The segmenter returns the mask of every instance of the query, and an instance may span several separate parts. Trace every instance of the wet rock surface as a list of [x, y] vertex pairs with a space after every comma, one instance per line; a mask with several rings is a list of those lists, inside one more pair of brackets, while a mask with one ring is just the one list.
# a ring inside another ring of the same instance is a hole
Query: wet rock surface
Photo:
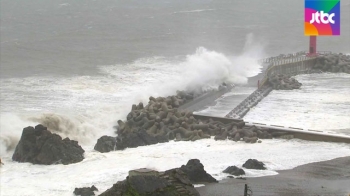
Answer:
[[298, 89], [303, 85], [300, 83], [295, 79], [287, 75], [283, 74], [277, 74], [269, 76], [268, 80], [270, 85], [271, 85], [273, 89], [278, 90], [289, 90]]
[[208, 183], [218, 182], [218, 181], [205, 171], [202, 163], [200, 163], [200, 160], [196, 159], [190, 159], [187, 164], [180, 167], [181, 170], [188, 175], [189, 179], [193, 184], [197, 184]]
[[249, 159], [243, 164], [243, 168], [244, 167], [248, 169], [266, 170], [265, 164], [264, 163], [259, 161], [255, 159]]
[[35, 164], [43, 164], [47, 165], [54, 164], [68, 164], [80, 162], [84, 159], [84, 151], [77, 141], [71, 140], [68, 138], [62, 139], [58, 134], [53, 134], [49, 131], [44, 126], [39, 124], [35, 128], [30, 126], [23, 129], [22, 135], [20, 140], [16, 147], [15, 151], [12, 157], [13, 161], [24, 162], [29, 162]]
[[99, 138], [95, 146], [94, 147], [95, 150], [101, 152], [101, 153], [108, 152], [115, 150], [116, 142], [116, 137], [107, 136], [103, 136]]
[[330, 55], [320, 56], [316, 58], [316, 63], [313, 67], [313, 69], [320, 70], [324, 72], [342, 73], [346, 73], [350, 74], [350, 55], [338, 54], [328, 54]]
[[223, 173], [227, 173], [235, 176], [245, 175], [245, 171], [242, 169], [235, 166], [230, 166], [224, 170]]
[[121, 196], [128, 195], [151, 196], [155, 195], [164, 196], [199, 196], [198, 192], [191, 183], [186, 174], [180, 169], [176, 168], [162, 172], [152, 171], [154, 170], [143, 169], [131, 171], [129, 172], [129, 176], [124, 181], [120, 181], [115, 184], [109, 189], [100, 195], [102, 196]]
[[95, 195], [94, 191], [98, 191], [98, 190], [94, 185], [90, 187], [76, 188], [75, 189], [73, 193], [78, 196], [93, 196]]

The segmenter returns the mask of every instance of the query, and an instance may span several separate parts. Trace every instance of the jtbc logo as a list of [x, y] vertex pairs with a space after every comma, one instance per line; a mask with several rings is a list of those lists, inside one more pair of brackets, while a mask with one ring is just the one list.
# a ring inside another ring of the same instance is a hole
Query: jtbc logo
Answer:
[[333, 12], [332, 14], [324, 13], [322, 10], [321, 13], [317, 12], [312, 14], [312, 18], [310, 22], [312, 25], [315, 22], [319, 24], [321, 19], [321, 23], [326, 24], [330, 23], [333, 24], [335, 23], [333, 19], [333, 18], [335, 14]]

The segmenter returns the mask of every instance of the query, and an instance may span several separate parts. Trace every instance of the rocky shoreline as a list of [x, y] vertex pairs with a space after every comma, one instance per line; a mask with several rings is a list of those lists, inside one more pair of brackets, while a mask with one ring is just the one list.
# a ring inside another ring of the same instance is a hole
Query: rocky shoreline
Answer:
[[57, 164], [70, 164], [79, 162], [84, 159], [84, 151], [77, 141], [71, 140], [68, 138], [62, 139], [58, 134], [53, 134], [44, 126], [40, 124], [34, 127], [27, 127], [23, 129], [22, 135], [20, 140], [16, 147], [16, 148], [12, 157], [12, 160], [20, 162], [29, 162], [35, 164], [42, 164], [46, 165]]
[[194, 188], [193, 184], [206, 183], [214, 183], [218, 181], [205, 171], [203, 166], [198, 159], [190, 159], [186, 165], [182, 165], [180, 168], [176, 168], [168, 170], [161, 172], [145, 168], [141, 168], [136, 170], [129, 171], [129, 174], [124, 181], [120, 181], [115, 184], [109, 189], [102, 193], [101, 196], [111, 196], [134, 195], [165, 195], [174, 196], [178, 195], [191, 196], [199, 196], [198, 191]]
[[[178, 91], [176, 95], [165, 97], [149, 97], [149, 101], [146, 106], [142, 102], [133, 105], [125, 120], [118, 120], [118, 125], [115, 126], [117, 136], [101, 136], [93, 148], [97, 151], [103, 153], [171, 141], [193, 141], [212, 138], [216, 140], [232, 140], [237, 142], [254, 143], [259, 143], [264, 139], [270, 139], [277, 137], [291, 139], [294, 135], [289, 135], [285, 132], [277, 132], [253, 126], [246, 126], [243, 120], [226, 123], [212, 118], [204, 119], [196, 118], [192, 112], [181, 107], [203, 94], [203, 91], [191, 92]], [[219, 182], [209, 174], [205, 172], [204, 167], [198, 159], [192, 159], [186, 165], [162, 172], [151, 170], [145, 168], [130, 171], [126, 180], [118, 182], [101, 195], [134, 195], [134, 193], [138, 195], [199, 195], [193, 184], [212, 183]], [[18, 162], [27, 162], [46, 165], [59, 164], [65, 165], [80, 162], [84, 159], [84, 150], [77, 142], [68, 138], [62, 139], [59, 135], [51, 133], [45, 126], [39, 124], [34, 127], [27, 127], [23, 129], [22, 136], [11, 159]], [[350, 73], [350, 56], [340, 55], [321, 56], [316, 59], [315, 70]], [[289, 90], [298, 89], [303, 85], [290, 76], [279, 74], [270, 76], [268, 80], [271, 90]], [[250, 158], [242, 167], [250, 169], [266, 169], [263, 163]], [[244, 170], [236, 166], [229, 166], [222, 172], [235, 176], [245, 175]], [[97, 188], [93, 187], [78, 188], [73, 192], [77, 195], [93, 195]], [[257, 93], [253, 95], [258, 99], [264, 97]], [[220, 87], [225, 88], [226, 84]]]
[[[288, 134], [285, 132], [275, 132], [268, 129], [259, 128], [255, 126], [245, 126], [244, 120], [237, 120], [233, 122], [222, 122], [216, 119], [199, 119], [194, 117], [193, 112], [178, 108], [182, 105], [189, 102], [193, 99], [194, 93], [187, 93], [178, 91], [176, 96], [160, 97], [150, 97], [147, 105], [145, 107], [142, 103], [132, 105], [132, 109], [128, 115], [126, 121], [118, 120], [118, 125], [115, 126], [117, 135], [116, 137], [110, 136], [103, 136], [98, 139], [94, 147], [95, 150], [102, 153], [128, 148], [132, 148], [166, 142], [171, 140], [178, 141], [193, 141], [211, 138], [215, 140], [224, 140], [229, 139], [237, 142], [254, 143], [260, 143], [264, 139], [271, 139], [274, 137], [283, 137]], [[68, 138], [62, 139], [58, 134], [53, 134], [44, 126], [40, 124], [35, 127], [27, 127], [23, 129], [22, 136], [17, 146], [12, 158], [14, 161], [48, 165], [53, 164], [69, 164], [79, 162], [84, 159], [84, 149], [75, 141]]]
[[[141, 196], [162, 195], [175, 196], [200, 196], [199, 192], [195, 189], [194, 184], [206, 184], [219, 183], [216, 179], [205, 171], [203, 164], [197, 159], [190, 159], [187, 164], [177, 168], [170, 169], [162, 172], [146, 168], [142, 168], [129, 171], [125, 180], [117, 182], [110, 188], [99, 195], [102, 196], [122, 196], [126, 195]], [[94, 191], [98, 190], [93, 184], [91, 187], [75, 188], [74, 195], [87, 196], [95, 195]], [[263, 163], [253, 159], [249, 159], [241, 166], [248, 169], [266, 169]], [[244, 170], [235, 166], [231, 166], [222, 172], [237, 176], [244, 175]], [[233, 176], [229, 176], [229, 178], [234, 178]]]

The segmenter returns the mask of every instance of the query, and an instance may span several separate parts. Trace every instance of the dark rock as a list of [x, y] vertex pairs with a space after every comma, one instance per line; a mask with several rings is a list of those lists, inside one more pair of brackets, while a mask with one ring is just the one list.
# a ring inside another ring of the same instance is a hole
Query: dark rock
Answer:
[[45, 127], [41, 125], [37, 125], [35, 128], [31, 127], [27, 127], [23, 129], [22, 135], [20, 140], [16, 147], [15, 151], [12, 157], [13, 161], [24, 162], [29, 162], [35, 164], [43, 164], [47, 165], [60, 163], [65, 164], [69, 164], [79, 162], [84, 159], [83, 155], [84, 151], [78, 143], [77, 141], [71, 140], [68, 138], [62, 139], [58, 134], [53, 134]]
[[130, 132], [117, 137], [116, 148], [117, 150], [121, 150], [127, 148], [132, 148], [140, 146], [150, 145], [155, 144], [159, 142], [167, 142], [168, 140], [166, 136], [153, 136], [149, 134], [143, 129], [142, 128], [138, 131]]
[[235, 176], [245, 175], [245, 174], [244, 170], [235, 166], [230, 166], [224, 170], [223, 173], [227, 173]]
[[141, 175], [137, 176], [129, 176], [127, 181], [128, 181], [129, 186], [130, 186], [140, 195], [145, 195], [149, 193], [156, 192], [157, 190], [164, 189], [168, 186], [170, 186], [170, 183], [165, 179], [160, 178], [157, 176], [150, 176], [144, 175]]
[[156, 138], [158, 142], [158, 143], [162, 143], [169, 142], [168, 136], [164, 135], [157, 135]]
[[138, 135], [145, 144], [146, 145], [148, 145], [157, 144], [158, 142], [157, 138], [148, 134], [144, 129], [142, 129], [137, 133]]
[[129, 195], [136, 196], [138, 195], [143, 196], [149, 196], [153, 195], [157, 196], [180, 196], [184, 195], [199, 196], [198, 192], [193, 186], [187, 176], [182, 170], [178, 169], [174, 169], [168, 170], [164, 172], [159, 172], [151, 170], [145, 169], [140, 169], [138, 170], [129, 171], [129, 176], [124, 181], [120, 181], [115, 184], [109, 189], [104, 192], [99, 196], [125, 196]]
[[95, 146], [94, 147], [95, 150], [101, 152], [101, 153], [113, 151], [115, 149], [116, 143], [116, 139], [115, 137], [107, 136], [103, 136], [99, 138]]
[[243, 164], [243, 168], [244, 167], [248, 169], [266, 170], [265, 164], [255, 159], [249, 159]]
[[91, 187], [75, 188], [74, 192], [72, 192], [76, 195], [81, 196], [93, 196], [95, 195], [94, 191], [98, 191], [98, 190], [94, 185]]
[[190, 159], [187, 164], [180, 167], [181, 170], [187, 174], [190, 180], [193, 184], [210, 183], [214, 182], [218, 182], [218, 181], [205, 171], [204, 168], [203, 164], [197, 159]]
[[116, 145], [116, 149], [118, 150], [121, 150], [130, 147], [135, 147], [142, 146], [146, 145], [144, 141], [140, 138], [137, 132], [130, 132], [132, 133], [123, 134], [123, 136], [119, 136], [118, 134]]

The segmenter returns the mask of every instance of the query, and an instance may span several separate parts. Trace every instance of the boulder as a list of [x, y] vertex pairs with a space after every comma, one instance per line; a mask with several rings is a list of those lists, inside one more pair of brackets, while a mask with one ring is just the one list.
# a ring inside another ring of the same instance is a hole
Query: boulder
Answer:
[[103, 136], [99, 138], [95, 146], [94, 147], [95, 150], [100, 152], [102, 153], [109, 152], [114, 150], [116, 145], [116, 139], [115, 137], [107, 136]]
[[90, 187], [76, 188], [75, 189], [73, 193], [78, 196], [93, 196], [95, 195], [94, 191], [98, 191], [98, 190], [94, 185]]
[[259, 161], [255, 159], [249, 159], [243, 164], [243, 168], [244, 167], [248, 169], [266, 170], [265, 164], [264, 163]]
[[218, 182], [218, 181], [205, 171], [204, 168], [203, 164], [197, 159], [192, 159], [188, 161], [186, 165], [182, 165], [180, 168], [181, 170], [187, 174], [190, 180], [193, 184], [197, 184], [208, 183]]
[[137, 192], [140, 195], [144, 195], [156, 192], [159, 190], [164, 189], [167, 187], [171, 185], [167, 180], [154, 175], [138, 175], [134, 176], [129, 176], [127, 180], [130, 187], [132, 187], [133, 191]]
[[244, 170], [235, 166], [230, 166], [226, 168], [223, 172], [223, 173], [227, 173], [235, 176], [245, 175], [245, 174]]
[[13, 161], [24, 162], [29, 162], [35, 164], [43, 164], [48, 165], [61, 163], [65, 165], [82, 161], [84, 158], [84, 151], [77, 141], [71, 140], [68, 138], [62, 139], [58, 134], [52, 134], [47, 128], [42, 125], [38, 125], [34, 128], [30, 126], [23, 129], [22, 135], [20, 140], [16, 147], [15, 151], [12, 157]]
[[119, 150], [121, 150], [127, 148], [132, 148], [140, 146], [150, 145], [155, 144], [159, 142], [165, 142], [169, 140], [164, 136], [159, 136], [155, 135], [153, 136], [149, 134], [143, 129], [142, 128], [138, 131], [130, 132], [126, 134], [121, 135], [117, 137], [116, 145], [116, 149]]
[[123, 136], [119, 135], [118, 135], [116, 143], [116, 149], [118, 150], [122, 150], [129, 147], [133, 148], [134, 147], [143, 146], [147, 144], [139, 137], [139, 136], [137, 132], [130, 132], [132, 133], [123, 134]]
[[159, 172], [152, 170], [143, 168], [140, 169], [129, 171], [129, 176], [124, 181], [120, 181], [115, 184], [109, 189], [104, 192], [99, 196], [114, 196], [137, 195], [144, 196], [148, 195], [171, 196], [177, 196], [184, 195], [199, 196], [198, 192], [191, 183], [186, 174], [182, 170], [178, 169], [174, 169], [168, 170], [164, 172]]

